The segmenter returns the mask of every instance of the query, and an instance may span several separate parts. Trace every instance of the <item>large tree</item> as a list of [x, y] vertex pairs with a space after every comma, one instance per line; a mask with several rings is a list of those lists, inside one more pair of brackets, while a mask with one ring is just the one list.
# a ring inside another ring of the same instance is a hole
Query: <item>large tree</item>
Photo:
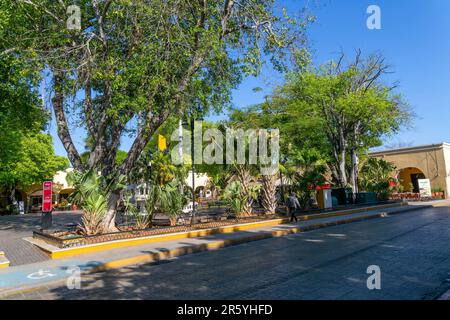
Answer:
[[[218, 108], [230, 101], [230, 89], [236, 86], [244, 74], [256, 74], [260, 67], [261, 55], [270, 56], [276, 67], [283, 67], [279, 63], [290, 47], [301, 39], [304, 22], [275, 15], [273, 11], [273, 0], [206, 0], [190, 1], [168, 0], [82, 0], [77, 3], [81, 10], [81, 30], [67, 29], [67, 6], [73, 2], [61, 0], [18, 0], [9, 2], [15, 13], [15, 19], [20, 25], [9, 31], [8, 52], [25, 52], [39, 61], [52, 78], [53, 99], [52, 103], [56, 118], [59, 136], [75, 169], [82, 171], [92, 169], [99, 170], [110, 179], [129, 174], [154, 132], [171, 116], [181, 116], [192, 103]], [[69, 111], [85, 127], [93, 144], [88, 163], [84, 164], [70, 134]], [[108, 201], [108, 210], [102, 224], [104, 232], [114, 230], [116, 207], [120, 195], [119, 190], [113, 190]], [[122, 137], [131, 130], [135, 138], [125, 160], [119, 165], [115, 164], [116, 154]], [[136, 123], [140, 123], [138, 131]]]
[[[395, 92], [395, 86], [387, 84], [384, 77], [390, 70], [383, 57], [377, 54], [364, 57], [359, 51], [353, 60], [346, 64], [343, 54], [337, 61], [332, 61], [317, 68], [311, 66], [290, 74], [285, 84], [275, 90], [273, 95], [268, 98], [266, 102], [250, 110], [253, 118], [280, 129], [282, 146], [286, 153], [290, 147], [297, 149], [314, 149], [322, 154], [327, 161], [334, 180], [341, 187], [352, 186], [355, 192], [357, 191], [358, 157], [370, 148], [381, 145], [382, 138], [395, 133], [410, 120], [411, 115], [401, 95]], [[234, 117], [243, 117], [238, 111]]]
[[[51, 136], [44, 133], [33, 133], [29, 134], [16, 136], [13, 142], [14, 148], [9, 147], [3, 149], [0, 158], [0, 187], [13, 191], [17, 188], [24, 191], [33, 184], [39, 184], [46, 180], [52, 180], [55, 173], [60, 170], [66, 169], [69, 164], [67, 158], [55, 155]], [[9, 153], [6, 157], [6, 153]]]
[[344, 64], [345, 56], [341, 55], [339, 59], [322, 66], [319, 70], [313, 69], [305, 72], [292, 80], [287, 91], [295, 103], [305, 115], [302, 119], [317, 121], [325, 135], [333, 160], [330, 167], [337, 184], [344, 187], [350, 184], [357, 193], [358, 154], [370, 148], [381, 145], [381, 139], [387, 135], [393, 134], [409, 121], [410, 115], [406, 104], [400, 95], [394, 91], [395, 85], [386, 84], [385, 75], [390, 72], [390, 68], [381, 55], [375, 54], [364, 58], [359, 50], [355, 58], [348, 63]]
[[59, 157], [54, 154], [51, 136], [42, 133], [49, 119], [49, 114], [42, 104], [37, 90], [40, 76], [33, 62], [16, 54], [7, 45], [8, 33], [15, 25], [12, 4], [1, 0], [0, 5], [0, 191], [7, 196], [9, 206], [16, 203], [16, 188], [24, 191], [33, 184], [40, 184], [45, 179], [52, 179], [57, 170], [67, 167], [67, 158]]

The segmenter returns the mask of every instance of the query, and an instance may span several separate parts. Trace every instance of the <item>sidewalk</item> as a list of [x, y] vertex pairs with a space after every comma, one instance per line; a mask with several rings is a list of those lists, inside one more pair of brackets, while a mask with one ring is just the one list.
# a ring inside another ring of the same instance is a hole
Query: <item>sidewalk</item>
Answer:
[[437, 300], [449, 300], [450, 302], [450, 290], [447, 291], [447, 292], [440, 296]]
[[79, 267], [83, 273], [91, 273], [113, 268], [117, 268], [129, 265], [154, 262], [196, 252], [211, 250], [252, 241], [282, 236], [289, 234], [311, 230], [339, 224], [352, 222], [375, 218], [384, 217], [388, 215], [432, 207], [431, 203], [426, 205], [421, 204], [381, 209], [339, 216], [330, 217], [268, 227], [258, 228], [230, 233], [222, 233], [196, 238], [190, 238], [149, 244], [108, 250], [101, 252], [86, 254], [77, 257], [52, 260], [9, 268], [0, 270], [0, 298], [19, 292], [27, 292], [43, 286], [65, 281], [71, 274], [72, 267]]

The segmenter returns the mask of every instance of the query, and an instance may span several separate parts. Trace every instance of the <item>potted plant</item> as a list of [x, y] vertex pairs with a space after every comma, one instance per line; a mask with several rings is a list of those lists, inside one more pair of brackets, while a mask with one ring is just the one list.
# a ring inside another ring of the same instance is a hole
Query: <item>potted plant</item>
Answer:
[[432, 188], [431, 193], [432, 197], [437, 197], [438, 195], [437, 196], [438, 191], [437, 193], [437, 188]]

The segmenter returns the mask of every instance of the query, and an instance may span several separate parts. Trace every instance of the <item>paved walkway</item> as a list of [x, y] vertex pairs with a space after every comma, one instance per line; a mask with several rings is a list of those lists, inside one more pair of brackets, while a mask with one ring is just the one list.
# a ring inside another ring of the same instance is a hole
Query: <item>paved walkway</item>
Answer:
[[65, 280], [69, 275], [66, 271], [74, 266], [78, 266], [83, 270], [89, 270], [97, 266], [120, 259], [124, 259], [159, 252], [166, 252], [173, 249], [202, 245], [207, 245], [216, 242], [249, 237], [266, 232], [287, 230], [296, 227], [306, 227], [315, 225], [319, 223], [336, 223], [342, 219], [357, 218], [364, 218], [377, 217], [381, 213], [396, 213], [417, 208], [417, 207], [408, 206], [376, 210], [348, 215], [305, 221], [294, 224], [286, 224], [273, 227], [258, 228], [249, 230], [225, 234], [217, 234], [199, 238], [191, 238], [129, 247], [116, 249], [95, 253], [81, 255], [76, 257], [57, 260], [48, 260], [30, 264], [0, 270], [0, 288], [4, 291], [20, 287], [26, 288], [51, 282]]
[[[34, 229], [38, 229], [40, 225], [41, 214], [28, 214], [26, 215], [2, 216], [0, 218], [0, 250], [4, 251], [12, 266], [16, 266], [49, 260], [49, 257], [39, 249], [28, 242], [23, 240], [24, 237], [30, 237]], [[78, 223], [81, 216], [80, 212], [55, 212], [53, 215], [53, 222], [55, 227], [64, 227], [69, 223]]]
[[[41, 213], [33, 213], [33, 214], [6, 216], [0, 216], [0, 251], [4, 251], [12, 266], [17, 266], [49, 260], [49, 257], [36, 247], [23, 239], [32, 236], [33, 230], [40, 229], [41, 217]], [[55, 229], [64, 229], [69, 224], [75, 225], [79, 223], [81, 219], [81, 211], [62, 211], [53, 213], [53, 225]], [[206, 215], [217, 215], [223, 213], [223, 209], [217, 208], [202, 210], [198, 217]], [[167, 219], [165, 216], [161, 217], [157, 215], [155, 219]]]
[[[450, 207], [424, 209], [374, 220], [351, 223], [293, 235], [254, 242], [214, 251], [195, 254], [169, 260], [162, 264], [150, 264], [125, 268], [83, 276], [81, 290], [70, 290], [63, 284], [48, 284], [37, 291], [20, 293], [12, 298], [19, 299], [304, 299], [434, 299], [450, 287], [446, 280], [450, 271]], [[381, 290], [369, 290], [365, 284], [369, 275], [365, 272], [369, 265], [378, 265], [381, 270]]]

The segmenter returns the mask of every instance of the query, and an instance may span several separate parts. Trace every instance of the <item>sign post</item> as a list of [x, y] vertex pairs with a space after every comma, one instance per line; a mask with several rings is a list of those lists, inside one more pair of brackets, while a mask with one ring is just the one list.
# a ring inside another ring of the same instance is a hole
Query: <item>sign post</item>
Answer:
[[430, 179], [418, 179], [418, 183], [420, 196], [422, 198], [432, 197], [431, 190]]
[[51, 229], [52, 225], [52, 192], [53, 182], [51, 181], [46, 181], [43, 183], [42, 200], [42, 207], [41, 226], [41, 230]]

